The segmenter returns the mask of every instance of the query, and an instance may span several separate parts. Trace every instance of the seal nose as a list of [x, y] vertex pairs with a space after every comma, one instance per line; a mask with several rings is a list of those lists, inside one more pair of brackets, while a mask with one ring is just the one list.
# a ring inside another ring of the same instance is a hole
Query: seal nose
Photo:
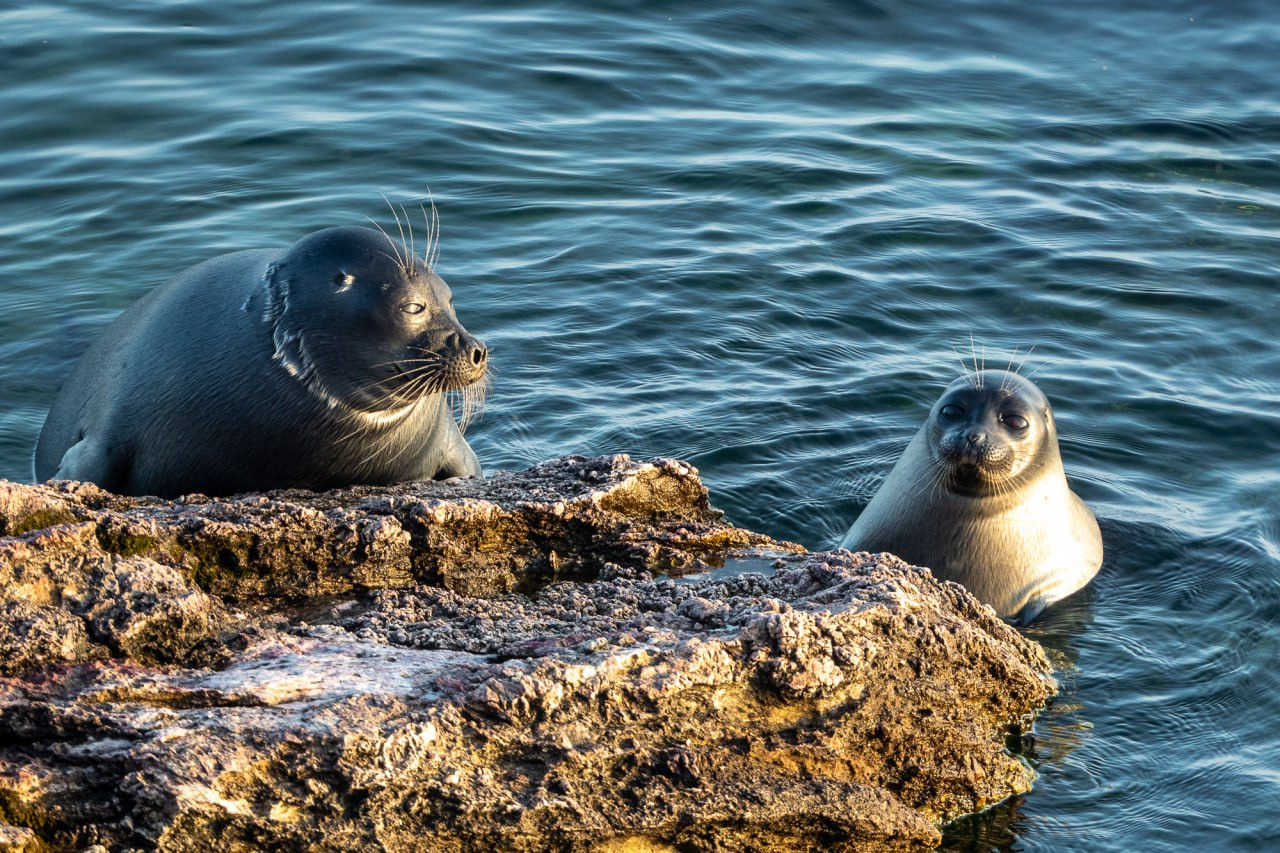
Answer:
[[976, 429], [971, 429], [965, 434], [966, 442], [970, 445], [980, 445], [986, 443], [986, 436], [983, 431]]
[[474, 338], [464, 331], [456, 331], [448, 335], [447, 343], [451, 351], [456, 355], [451, 356], [458, 361], [454, 363], [470, 364], [473, 373], [477, 376], [485, 369], [488, 357], [488, 349], [482, 342]]

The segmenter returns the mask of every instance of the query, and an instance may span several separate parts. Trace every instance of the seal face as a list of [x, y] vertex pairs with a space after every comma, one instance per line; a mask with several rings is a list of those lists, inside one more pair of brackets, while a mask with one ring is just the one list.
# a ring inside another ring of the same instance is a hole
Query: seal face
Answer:
[[1042, 451], [1048, 438], [1056, 445], [1051, 411], [1047, 401], [1036, 386], [1012, 373], [1002, 376], [998, 386], [986, 388], [983, 374], [978, 374], [973, 383], [962, 380], [951, 385], [935, 405], [926, 424], [930, 439], [928, 444], [947, 489], [954, 493], [974, 497], [989, 497], [1034, 478], [1042, 472], [1048, 454]]
[[87, 480], [118, 493], [170, 496], [196, 491], [215, 495], [288, 487], [320, 489], [342, 485], [481, 475], [481, 468], [453, 418], [445, 393], [460, 390], [465, 404], [478, 402], [487, 368], [487, 349], [463, 329], [452, 308], [452, 293], [430, 264], [377, 230], [342, 227], [315, 232], [285, 250], [251, 250], [218, 257], [180, 273], [121, 314], [88, 351], [54, 401], [36, 446], [36, 477]]
[[1006, 371], [985, 370], [960, 378], [948, 386], [874, 498], [844, 537], [841, 546], [854, 550], [891, 552], [910, 562], [931, 568], [939, 577], [960, 583], [1009, 621], [1025, 624], [1048, 605], [1080, 589], [1095, 575], [1102, 561], [1102, 544], [1097, 522], [1088, 507], [1069, 489], [1061, 462], [1052, 410], [1042, 391], [1026, 378]]

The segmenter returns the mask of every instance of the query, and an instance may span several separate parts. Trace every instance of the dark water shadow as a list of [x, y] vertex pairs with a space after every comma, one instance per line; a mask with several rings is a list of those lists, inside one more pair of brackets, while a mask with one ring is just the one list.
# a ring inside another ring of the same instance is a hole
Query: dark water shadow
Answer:
[[[1007, 737], [1006, 745], [1010, 752], [1025, 761], [1034, 769], [1046, 763], [1061, 763], [1078, 744], [1078, 736], [1070, 736], [1075, 729], [1070, 720], [1076, 668], [1079, 658], [1076, 640], [1087, 631], [1095, 616], [1096, 584], [1092, 584], [1052, 606], [1019, 632], [1043, 646], [1052, 664], [1062, 692], [1041, 711], [1034, 725], [1020, 732], [1015, 731]], [[1023, 849], [1020, 837], [1031, 819], [1022, 813], [1029, 795], [1017, 795], [978, 813], [962, 816], [942, 827], [943, 838], [939, 849], [953, 851], [1007, 851]]]

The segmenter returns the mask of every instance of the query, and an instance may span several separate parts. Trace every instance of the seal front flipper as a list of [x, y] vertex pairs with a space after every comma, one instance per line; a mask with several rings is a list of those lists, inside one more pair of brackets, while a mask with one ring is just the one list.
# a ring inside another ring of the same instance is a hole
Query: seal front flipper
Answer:
[[483, 472], [477, 457], [455, 424], [450, 420], [448, 427], [447, 445], [443, 451], [439, 469], [433, 479], [442, 480], [459, 477], [483, 478]]
[[121, 492], [128, 478], [129, 466], [129, 454], [119, 447], [108, 446], [90, 437], [82, 437], [67, 449], [50, 479], [90, 482], [111, 492]]

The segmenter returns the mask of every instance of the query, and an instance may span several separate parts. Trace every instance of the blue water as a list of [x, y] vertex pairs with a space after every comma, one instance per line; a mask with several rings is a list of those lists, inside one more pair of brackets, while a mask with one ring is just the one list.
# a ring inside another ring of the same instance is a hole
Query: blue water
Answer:
[[1054, 656], [1065, 692], [1041, 718], [1026, 754], [1041, 775], [1031, 795], [950, 828], [948, 846], [976, 850], [1252, 850], [1280, 844], [1280, 285], [1280, 18], [1272, 2], [806, 2], [783, 4], [514, 2], [405, 5], [391, 2], [209, 3], [101, 1], [0, 9], [0, 476], [23, 480], [43, 414], [79, 351], [118, 311], [181, 267], [231, 249], [288, 244], [320, 226], [393, 221], [383, 201], [435, 200], [443, 226], [440, 271], [453, 287], [460, 320], [492, 346], [496, 378], [486, 414], [468, 435], [487, 468], [518, 468], [564, 452], [672, 455], [694, 462], [734, 522], [818, 548], [834, 544], [882, 479], [939, 392], [975, 353], [990, 366], [1019, 361], [1055, 404], [1068, 475], [1100, 517], [1108, 555], [1094, 586], [1029, 630]]

